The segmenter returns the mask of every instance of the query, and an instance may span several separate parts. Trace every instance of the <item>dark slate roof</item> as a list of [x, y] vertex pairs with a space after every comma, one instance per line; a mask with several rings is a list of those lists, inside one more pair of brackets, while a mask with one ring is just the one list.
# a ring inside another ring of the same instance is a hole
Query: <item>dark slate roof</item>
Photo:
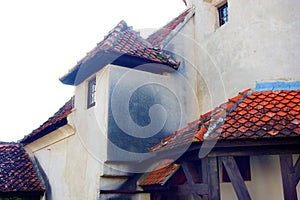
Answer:
[[164, 64], [172, 67], [177, 69], [180, 63], [175, 60], [170, 53], [167, 52], [155, 47], [140, 36], [139, 33], [133, 30], [132, 27], [127, 26], [126, 21], [121, 21], [115, 28], [111, 30], [107, 36], [92, 50], [81, 60], [80, 60], [76, 66], [72, 68], [69, 72], [60, 79], [63, 83], [72, 84], [68, 82], [70, 76], [74, 76], [77, 72], [81, 66], [83, 64], [90, 60], [97, 55], [104, 52], [106, 53], [109, 52], [117, 53], [121, 55], [126, 55], [130, 56], [134, 58], [144, 59], [152, 62]]
[[73, 106], [74, 102], [74, 97], [73, 97], [67, 102], [66, 102], [64, 106], [63, 106], [51, 117], [38, 128], [34, 130], [30, 134], [25, 136], [24, 138], [20, 140], [20, 144], [21, 143], [25, 145], [32, 142], [57, 129], [67, 124], [67, 118], [70, 113], [72, 113]]
[[5, 143], [1, 142], [0, 145], [0, 193], [5, 194], [3, 193], [22, 192], [44, 192], [45, 190], [40, 181], [35, 171], [32, 163], [30, 160], [28, 155], [23, 148], [19, 143]]
[[171, 39], [169, 37], [175, 34], [181, 29], [188, 20], [194, 13], [194, 8], [187, 8], [186, 10], [167, 24], [155, 32], [148, 36], [147, 41], [153, 45], [154, 46], [160, 47], [164, 45], [163, 44], [167, 39]]
[[188, 145], [194, 142], [200, 142], [204, 140], [226, 140], [247, 139], [270, 138], [300, 137], [300, 90], [288, 90], [266, 91], [252, 91], [249, 89], [230, 99], [225, 103], [215, 108], [215, 109], [200, 116], [201, 117], [182, 129], [175, 132], [174, 134], [163, 140], [158, 144], [150, 149], [153, 151], [160, 151], [175, 148], [182, 145]]

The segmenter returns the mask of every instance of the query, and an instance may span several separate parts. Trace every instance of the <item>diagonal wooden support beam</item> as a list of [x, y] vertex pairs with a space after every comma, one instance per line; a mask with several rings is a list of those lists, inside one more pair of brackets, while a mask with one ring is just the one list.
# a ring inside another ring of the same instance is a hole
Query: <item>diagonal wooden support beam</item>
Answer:
[[226, 157], [222, 157], [220, 158], [225, 168], [230, 179], [234, 189], [238, 198], [238, 199], [249, 200], [251, 199], [250, 195], [242, 177], [242, 176], [233, 156], [230, 156]]
[[[193, 178], [187, 163], [185, 162], [181, 164], [181, 166], [186, 177], [188, 185], [192, 187], [195, 183], [194, 184]], [[195, 200], [201, 200], [197, 192], [193, 190], [192, 191], [192, 195], [194, 199]]]
[[[279, 154], [280, 160], [281, 172], [282, 178], [284, 197], [285, 200], [295, 200], [299, 199], [297, 197], [296, 185], [298, 185], [295, 183], [297, 178], [297, 174], [299, 170], [299, 157], [296, 163], [296, 164], [294, 168], [293, 165], [292, 154], [281, 154], [280, 156]], [[296, 168], [297, 173], [295, 173], [295, 168]]]

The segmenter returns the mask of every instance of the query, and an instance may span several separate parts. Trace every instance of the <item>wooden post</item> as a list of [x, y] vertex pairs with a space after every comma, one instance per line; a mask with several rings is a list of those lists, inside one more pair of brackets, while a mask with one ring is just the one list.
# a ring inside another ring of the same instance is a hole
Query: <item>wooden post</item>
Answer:
[[[299, 157], [296, 163], [295, 167], [293, 167], [292, 154], [283, 154], [278, 157], [280, 157], [280, 161], [282, 180], [283, 185], [284, 199], [287, 200], [297, 200], [297, 193], [296, 188], [297, 182], [298, 184], [299, 179], [297, 180], [297, 175], [299, 177], [299, 174], [298, 175], [296, 174], [300, 172], [299, 171]], [[295, 173], [295, 171], [297, 171], [297, 173]], [[294, 177], [295, 174], [295, 179]]]
[[238, 198], [238, 199], [249, 200], [251, 199], [250, 195], [245, 184], [239, 169], [232, 155], [227, 157], [221, 157], [222, 163], [223, 163], [228, 175], [230, 179], [234, 189]]
[[[201, 166], [200, 166], [202, 174], [202, 182], [206, 184], [208, 183], [208, 169], [207, 171], [208, 165], [207, 167], [208, 163], [208, 158], [206, 157], [207, 158], [203, 158], [201, 161]], [[202, 200], [207, 200], [209, 199], [208, 194], [204, 194], [206, 195], [202, 195]]]
[[219, 177], [218, 168], [217, 157], [209, 157], [208, 160], [207, 170], [208, 178], [208, 183], [209, 193], [208, 195], [210, 200], [220, 200], [220, 190]]

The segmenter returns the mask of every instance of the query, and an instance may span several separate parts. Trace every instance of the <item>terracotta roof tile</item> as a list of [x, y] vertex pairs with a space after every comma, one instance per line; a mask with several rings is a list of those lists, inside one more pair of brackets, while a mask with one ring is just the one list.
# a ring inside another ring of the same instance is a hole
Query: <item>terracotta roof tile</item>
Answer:
[[64, 106], [63, 106], [51, 117], [38, 128], [32, 131], [33, 132], [27, 135], [22, 139], [21, 138], [20, 143], [25, 144], [25, 145], [49, 133], [53, 131], [66, 124], [67, 122], [67, 116], [72, 112], [74, 101], [74, 97], [73, 97], [67, 102], [66, 102]]
[[145, 59], [151, 61], [168, 65], [176, 69], [179, 67], [180, 63], [175, 60], [172, 56], [172, 54], [153, 46], [153, 45], [146, 40], [141, 37], [139, 33], [133, 30], [132, 27], [127, 26], [126, 21], [121, 21], [115, 28], [111, 30], [107, 36], [105, 36], [103, 40], [81, 60], [77, 64], [77, 65], [70, 70], [67, 74], [60, 78], [62, 82], [70, 76], [71, 74], [79, 69], [81, 65], [94, 57], [101, 52], [112, 52], [119, 53], [120, 55], [124, 54], [135, 57]]
[[16, 143], [0, 143], [0, 193], [17, 192], [44, 192], [44, 188], [41, 184], [40, 180], [39, 180], [27, 153], [25, 151], [20, 144]]
[[[193, 142], [198, 141], [203, 141], [203, 139], [216, 139], [220, 140], [249, 139], [259, 138], [282, 137], [291, 137], [300, 136], [299, 132], [300, 128], [300, 106], [295, 103], [289, 103], [300, 101], [300, 90], [287, 90], [265, 91], [253, 91], [247, 90], [247, 92], [241, 93], [237, 96], [229, 99], [229, 101], [210, 111], [200, 117], [200, 119], [193, 123], [193, 127], [198, 127], [198, 129], [192, 129], [190, 125], [182, 129], [187, 131], [177, 132], [171, 136], [169, 140], [165, 140], [160, 144], [151, 149], [154, 151], [159, 150], [171, 149], [181, 145], [188, 145]], [[207, 129], [201, 129], [204, 125]], [[290, 101], [285, 101], [286, 97]], [[227, 107], [229, 104], [232, 106]]]
[[163, 160], [165, 161], [161, 161], [157, 167], [143, 178], [139, 183], [139, 186], [156, 185], [164, 185], [168, 179], [169, 178], [179, 169], [179, 165], [175, 164], [174, 164], [172, 160]]
[[158, 47], [162, 46], [163, 43], [168, 37], [172, 32], [182, 27], [182, 26], [186, 21], [190, 13], [193, 13], [193, 9], [191, 8], [189, 8], [187, 9], [177, 17], [175, 18], [170, 22], [155, 32], [150, 35], [147, 39], [147, 41], [153, 45]]

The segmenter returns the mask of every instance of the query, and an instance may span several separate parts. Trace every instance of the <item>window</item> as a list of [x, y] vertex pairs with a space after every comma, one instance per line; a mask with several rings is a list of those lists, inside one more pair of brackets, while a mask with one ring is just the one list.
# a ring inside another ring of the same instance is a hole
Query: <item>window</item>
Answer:
[[219, 25], [221, 26], [226, 23], [228, 22], [228, 6], [227, 1], [224, 5], [223, 3], [222, 6], [218, 7], [219, 21]]
[[[235, 156], [234, 158], [236, 162], [242, 176], [244, 181], [251, 181], [251, 176], [250, 161], [250, 157], [248, 156]], [[225, 182], [231, 182], [229, 177], [225, 168], [222, 163], [222, 181]]]
[[96, 102], [95, 103], [96, 97], [96, 77], [94, 77], [88, 81], [88, 93], [87, 104], [87, 108], [93, 107], [94, 106]]

